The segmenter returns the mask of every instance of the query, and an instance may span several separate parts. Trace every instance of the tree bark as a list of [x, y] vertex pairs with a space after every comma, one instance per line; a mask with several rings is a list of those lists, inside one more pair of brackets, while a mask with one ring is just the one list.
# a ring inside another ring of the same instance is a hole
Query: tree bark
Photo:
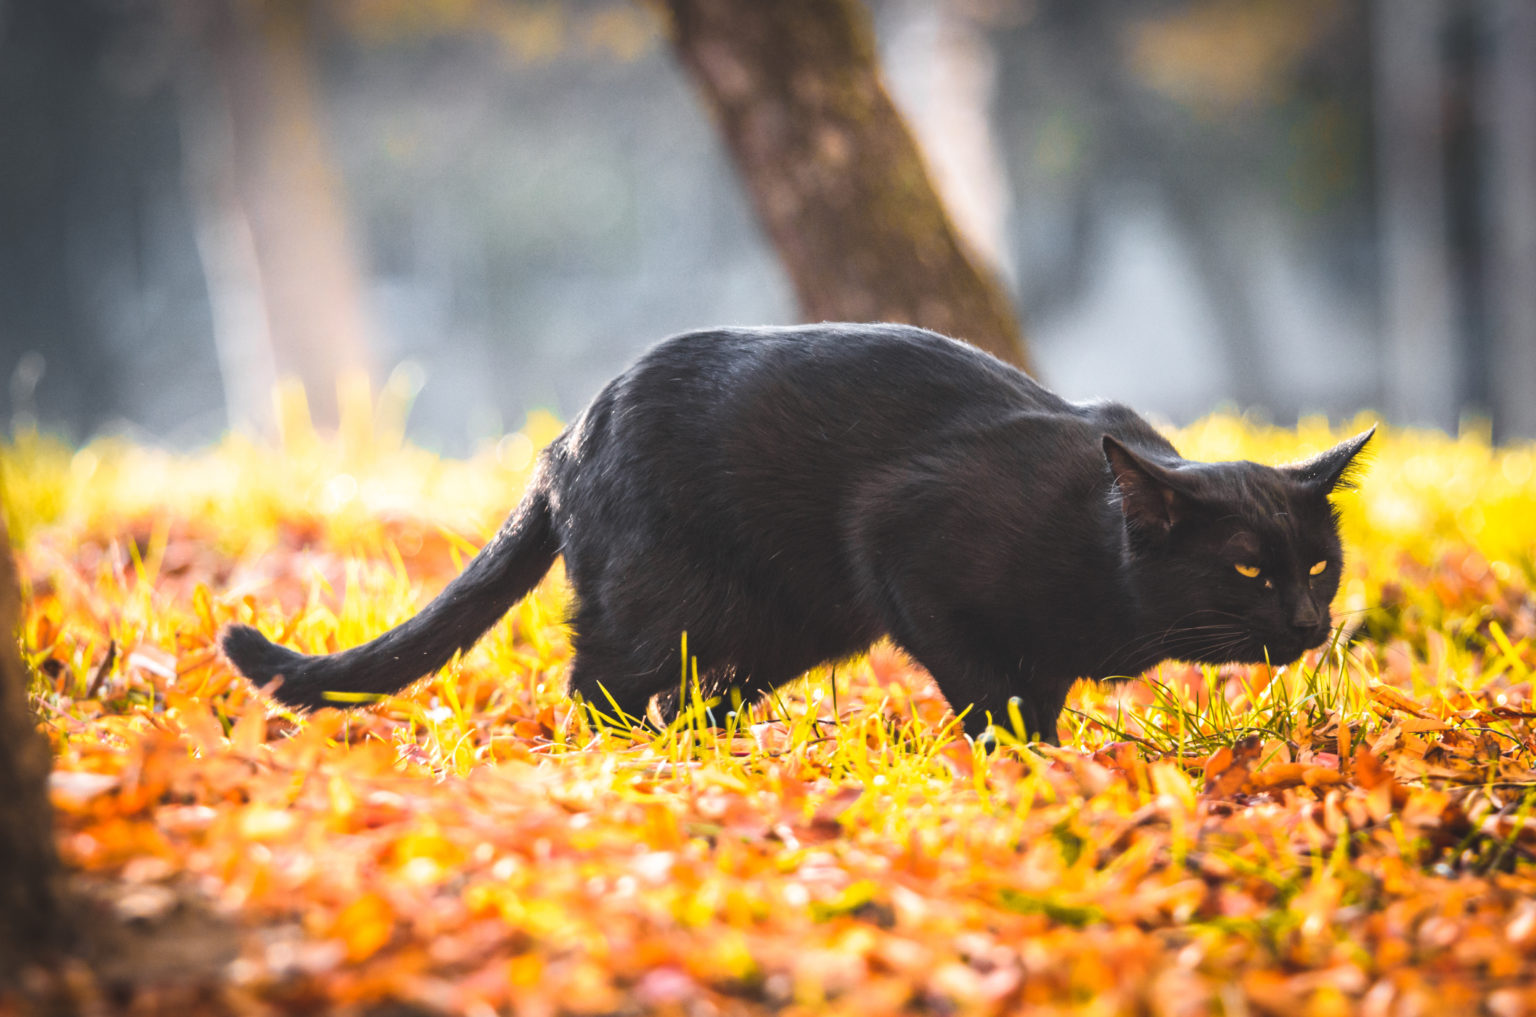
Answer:
[[57, 905], [57, 860], [54, 848], [52, 814], [46, 785], [52, 760], [47, 742], [38, 731], [27, 702], [27, 676], [15, 642], [20, 618], [19, 586], [4, 519], [0, 514], [0, 986], [14, 984], [14, 976], [23, 965], [57, 945], [62, 926]]
[[982, 272], [958, 236], [932, 184], [917, 147], [881, 83], [871, 25], [854, 0], [665, 0], [675, 52], [710, 106], [763, 225], [790, 276], [807, 320], [900, 321], [927, 327], [966, 340], [1006, 361], [1028, 368], [1021, 328], [999, 283]]

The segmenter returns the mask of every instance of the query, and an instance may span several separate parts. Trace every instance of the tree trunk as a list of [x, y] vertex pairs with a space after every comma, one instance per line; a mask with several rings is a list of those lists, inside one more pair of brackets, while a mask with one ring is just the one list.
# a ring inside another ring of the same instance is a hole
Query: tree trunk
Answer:
[[1028, 367], [1020, 326], [998, 282], [984, 274], [962, 244], [935, 191], [917, 147], [881, 83], [871, 28], [863, 10], [852, 0], [664, 0], [676, 53], [710, 105], [761, 221], [792, 278], [804, 317], [810, 320], [904, 321], [962, 338], [1013, 364]]
[[20, 617], [19, 585], [4, 520], [0, 514], [0, 985], [12, 984], [20, 967], [58, 944], [61, 926], [56, 899], [57, 864], [47, 781], [51, 761], [48, 743], [38, 732], [27, 701], [27, 675], [18, 653], [16, 639]]

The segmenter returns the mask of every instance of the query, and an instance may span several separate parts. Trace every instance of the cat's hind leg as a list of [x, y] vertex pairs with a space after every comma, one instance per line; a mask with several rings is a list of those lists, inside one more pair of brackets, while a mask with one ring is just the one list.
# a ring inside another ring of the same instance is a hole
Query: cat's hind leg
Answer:
[[588, 623], [585, 628], [578, 614], [574, 639], [575, 649], [567, 689], [569, 695], [581, 701], [599, 713], [621, 723], [655, 726], [648, 713], [652, 699], [658, 692], [676, 684], [674, 662], [663, 655], [646, 655], [643, 644], [614, 638], [607, 632]]

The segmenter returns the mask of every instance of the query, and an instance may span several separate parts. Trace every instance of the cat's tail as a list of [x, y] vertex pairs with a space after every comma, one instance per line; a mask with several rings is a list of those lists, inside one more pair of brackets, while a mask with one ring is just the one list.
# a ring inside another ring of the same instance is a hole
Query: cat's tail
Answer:
[[286, 706], [309, 709], [356, 706], [397, 691], [447, 663], [455, 653], [467, 649], [514, 604], [529, 592], [549, 569], [561, 549], [552, 522], [546, 489], [539, 479], [496, 534], [457, 576], [416, 616], [361, 646], [328, 655], [305, 655], [274, 644], [252, 626], [232, 625], [221, 636], [222, 651], [235, 668], [255, 685], [265, 688], [281, 677], [270, 693]]

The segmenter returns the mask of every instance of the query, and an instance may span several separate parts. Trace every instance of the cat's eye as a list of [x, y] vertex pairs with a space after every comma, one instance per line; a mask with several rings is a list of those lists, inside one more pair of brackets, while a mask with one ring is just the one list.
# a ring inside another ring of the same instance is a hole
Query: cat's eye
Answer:
[[1324, 560], [1314, 564], [1309, 571], [1310, 575], [1317, 576], [1323, 573], [1328, 568], [1328, 562]]
[[1261, 569], [1257, 566], [1238, 563], [1234, 566], [1237, 572], [1242, 575], [1249, 578], [1256, 578], [1260, 575]]

